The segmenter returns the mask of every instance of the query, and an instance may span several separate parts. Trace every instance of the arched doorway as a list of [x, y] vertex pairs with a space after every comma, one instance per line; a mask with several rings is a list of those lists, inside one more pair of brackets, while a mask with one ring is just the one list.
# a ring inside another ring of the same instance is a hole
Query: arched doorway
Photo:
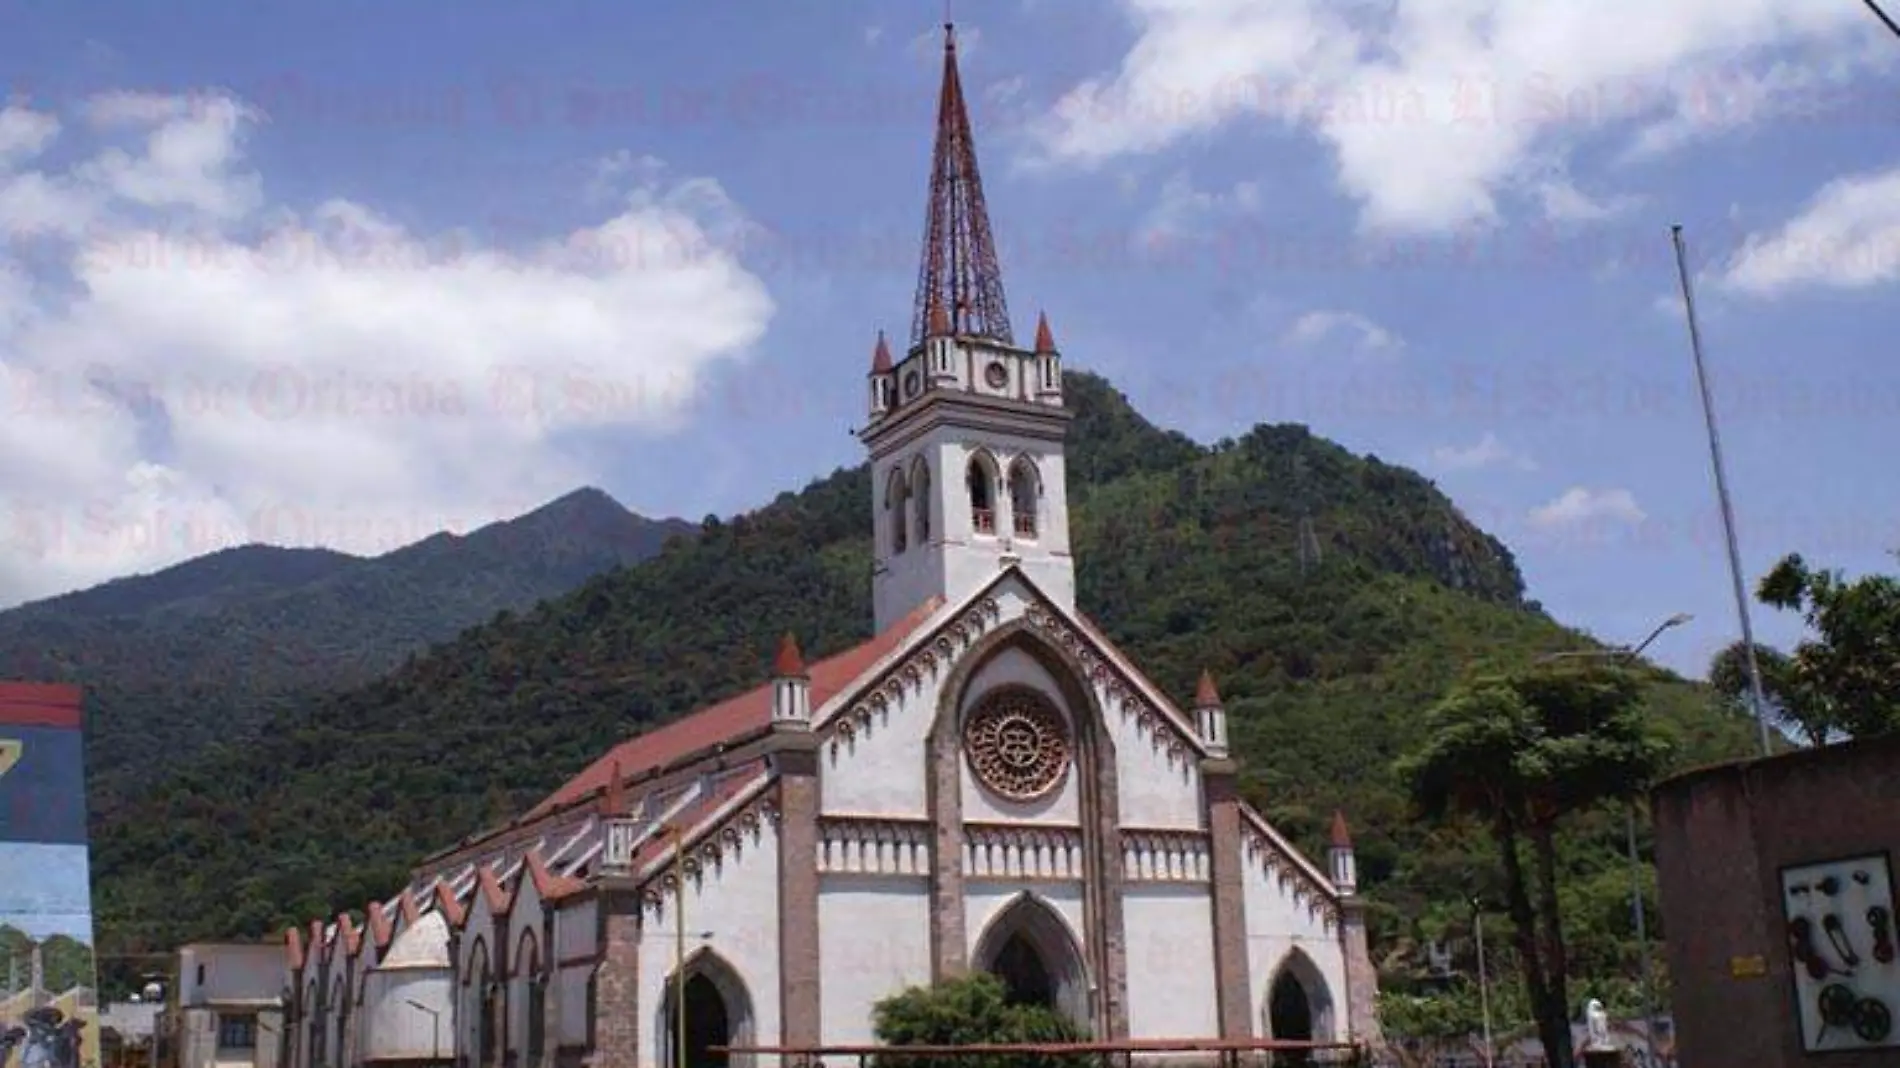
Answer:
[[[752, 1008], [747, 990], [736, 972], [720, 957], [704, 951], [687, 962], [683, 989], [676, 976], [668, 979], [658, 1032], [662, 1037], [660, 1053], [663, 1068], [681, 1068], [680, 1049], [685, 1048], [684, 1068], [743, 1068], [747, 1059], [714, 1052], [714, 1048], [752, 1043]], [[682, 993], [684, 1002], [684, 1042], [680, 1042]]]
[[[1267, 1034], [1276, 1041], [1332, 1041], [1334, 1037], [1332, 1000], [1323, 976], [1312, 960], [1302, 951], [1296, 949], [1288, 953], [1275, 973], [1268, 990], [1266, 1009]], [[1275, 1059], [1277, 1064], [1310, 1064], [1310, 1057], [1303, 1053], [1282, 1054]]]
[[1080, 1027], [1087, 1028], [1090, 1010], [1086, 976], [1081, 951], [1063, 918], [1046, 902], [1026, 892], [1000, 910], [978, 942], [973, 963], [1003, 981], [1012, 1003], [1041, 1005], [1059, 1012]]

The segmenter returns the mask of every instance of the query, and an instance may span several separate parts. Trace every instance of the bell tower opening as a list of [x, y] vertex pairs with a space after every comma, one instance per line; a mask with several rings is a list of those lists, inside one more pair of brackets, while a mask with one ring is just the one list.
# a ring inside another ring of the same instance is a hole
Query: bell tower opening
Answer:
[[877, 630], [884, 630], [933, 597], [955, 603], [985, 585], [1003, 568], [1020, 567], [1050, 600], [1072, 607], [1075, 589], [1066, 508], [1064, 441], [1071, 418], [1062, 396], [1060, 356], [1046, 316], [1039, 316], [1032, 346], [1019, 346], [1011, 323], [958, 68], [955, 29], [947, 24], [924, 238], [908, 350], [897, 360], [880, 332], [871, 361], [868, 422], [859, 433], [880, 479], [875, 506], [874, 613]]

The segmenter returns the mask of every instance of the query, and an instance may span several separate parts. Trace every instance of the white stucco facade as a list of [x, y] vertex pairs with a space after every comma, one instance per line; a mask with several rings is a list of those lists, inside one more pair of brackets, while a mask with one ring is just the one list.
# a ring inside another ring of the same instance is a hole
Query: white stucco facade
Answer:
[[[471, 1068], [663, 1068], [726, 1064], [713, 1048], [741, 1048], [746, 1068], [825, 1048], [873, 1043], [876, 1004], [908, 988], [989, 972], [1014, 1000], [1047, 1006], [1092, 1040], [1111, 1042], [1377, 1041], [1373, 977], [1343, 818], [1322, 871], [1241, 800], [1221, 697], [1205, 675], [1191, 703], [1176, 703], [1079, 612], [1070, 539], [1062, 362], [1046, 318], [1026, 348], [998, 327], [971, 337], [932, 295], [925, 333], [896, 360], [880, 336], [869, 377], [867, 422], [859, 432], [870, 460], [874, 638], [809, 665], [788, 635], [760, 687], [619, 743], [528, 813], [426, 858], [403, 891], [363, 913], [289, 932], [291, 1068], [367, 1063], [459, 1064]], [[366, 978], [358, 999], [325, 994]], [[349, 1020], [338, 1003], [365, 1003]]]

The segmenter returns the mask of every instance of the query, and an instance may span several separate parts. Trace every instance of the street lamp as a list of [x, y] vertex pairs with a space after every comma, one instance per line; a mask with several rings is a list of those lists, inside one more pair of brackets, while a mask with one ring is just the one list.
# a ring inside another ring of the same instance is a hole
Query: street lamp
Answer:
[[1483, 905], [1480, 899], [1472, 898], [1471, 903], [1473, 909], [1474, 927], [1477, 949], [1477, 963], [1480, 991], [1485, 1063], [1485, 1068], [1494, 1068], [1494, 1047], [1491, 1016], [1488, 997], [1488, 982], [1482, 922]]
[[405, 999], [406, 1003], [412, 1008], [431, 1017], [432, 1021], [432, 1059], [440, 1061], [440, 1024], [441, 1012], [412, 999]]
[[[1656, 1020], [1651, 963], [1647, 942], [1646, 916], [1641, 887], [1641, 867], [1637, 841], [1636, 801], [1632, 797], [1626, 815], [1626, 846], [1631, 882], [1631, 908], [1639, 949], [1641, 995], [1645, 1019], [1644, 1035], [1651, 1063], [1660, 1063], [1654, 1033]], [[1570, 657], [1602, 657], [1625, 663], [1632, 661], [1664, 632], [1690, 621], [1693, 617], [1686, 613], [1677, 613], [1662, 621], [1636, 646], [1553, 654], [1539, 659], [1539, 663]]]

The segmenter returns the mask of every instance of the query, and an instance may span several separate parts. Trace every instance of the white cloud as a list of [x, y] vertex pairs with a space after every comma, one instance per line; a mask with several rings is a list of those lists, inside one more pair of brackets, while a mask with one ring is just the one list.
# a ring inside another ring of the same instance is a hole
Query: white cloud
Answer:
[[615, 157], [600, 170], [614, 199], [597, 224], [518, 248], [487, 243], [465, 232], [418, 233], [366, 205], [338, 199], [305, 208], [267, 202], [263, 179], [244, 162], [243, 137], [259, 117], [241, 102], [213, 94], [181, 99], [119, 93], [90, 101], [80, 114], [105, 144], [78, 143], [80, 162], [60, 170], [29, 168], [62, 129], [54, 117], [14, 108], [0, 112], [0, 447], [0, 604], [40, 596], [249, 540], [380, 552], [444, 528], [461, 529], [520, 511], [604, 473], [575, 434], [610, 427], [665, 432], [685, 420], [709, 365], [746, 356], [774, 313], [770, 295], [734, 254], [751, 225], [712, 178], [676, 177], [649, 157]]
[[1713, 95], [1727, 101], [1766, 62], [1851, 73], [1885, 61], [1892, 42], [1875, 39], [1857, 5], [1748, 0], [1401, 0], [1351, 4], [1330, 0], [1121, 0], [1139, 35], [1115, 72], [1086, 80], [1061, 97], [1032, 140], [1042, 162], [1088, 165], [1165, 148], [1243, 118], [1305, 129], [1333, 150], [1339, 186], [1361, 204], [1362, 224], [1375, 229], [1430, 232], [1497, 218], [1503, 192], [1535, 192], [1536, 163], [1565, 154], [1577, 138], [1617, 130], [1639, 138], [1643, 129], [1665, 123], [1731, 127], [1755, 120], [1756, 113], [1732, 109], [1704, 117]]
[[1440, 470], [1459, 471], [1506, 467], [1522, 471], [1535, 471], [1538, 465], [1529, 455], [1506, 446], [1493, 432], [1487, 431], [1479, 441], [1469, 446], [1441, 446], [1433, 450], [1431, 457], [1432, 465]]
[[1772, 295], [1805, 285], [1860, 289], [1900, 278], [1900, 167], [1892, 170], [1843, 177], [1822, 188], [1796, 216], [1771, 234], [1752, 234], [1730, 261], [1718, 282], [1725, 288], [1753, 295]]
[[1261, 198], [1258, 184], [1245, 181], [1235, 183], [1229, 190], [1217, 192], [1197, 188], [1185, 172], [1178, 172], [1166, 179], [1157, 194], [1155, 203], [1135, 232], [1135, 243], [1146, 248], [1186, 238], [1199, 236], [1206, 228], [1231, 215], [1250, 215], [1260, 210]]
[[1343, 332], [1352, 336], [1354, 348], [1364, 352], [1380, 352], [1393, 351], [1403, 347], [1402, 339], [1363, 315], [1350, 312], [1315, 310], [1301, 315], [1288, 330], [1282, 339], [1285, 344], [1298, 347], [1310, 347]]
[[1552, 501], [1531, 511], [1528, 517], [1531, 527], [1544, 531], [1568, 532], [1587, 527], [1606, 526], [1632, 526], [1642, 523], [1647, 517], [1629, 490], [1618, 488], [1600, 490], [1574, 486]]

